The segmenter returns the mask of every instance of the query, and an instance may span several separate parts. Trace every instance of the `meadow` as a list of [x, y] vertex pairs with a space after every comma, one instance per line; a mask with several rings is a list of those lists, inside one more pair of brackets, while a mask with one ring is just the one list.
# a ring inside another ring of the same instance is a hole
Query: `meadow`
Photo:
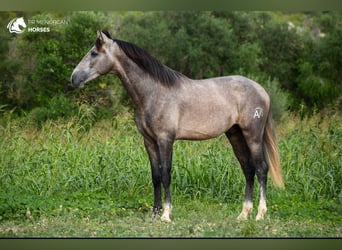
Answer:
[[223, 136], [213, 140], [199, 142], [189, 141], [179, 141], [175, 142], [172, 175], [173, 212], [171, 215], [172, 223], [166, 223], [151, 217], [153, 193], [150, 168], [141, 137], [135, 127], [131, 112], [123, 111], [111, 120], [98, 121], [93, 127], [84, 126], [77, 117], [47, 121], [38, 128], [23, 118], [10, 119], [0, 125], [0, 237], [342, 237], [342, 120], [340, 115], [335, 112], [322, 112], [310, 117], [300, 117], [294, 114], [285, 114], [276, 124], [276, 129], [285, 184], [285, 190], [280, 190], [274, 187], [271, 181], [268, 182], [268, 213], [265, 219], [259, 223], [254, 220], [257, 211], [258, 192], [255, 193], [253, 215], [248, 221], [238, 222], [236, 218], [241, 210], [244, 192], [244, 177], [227, 139]]

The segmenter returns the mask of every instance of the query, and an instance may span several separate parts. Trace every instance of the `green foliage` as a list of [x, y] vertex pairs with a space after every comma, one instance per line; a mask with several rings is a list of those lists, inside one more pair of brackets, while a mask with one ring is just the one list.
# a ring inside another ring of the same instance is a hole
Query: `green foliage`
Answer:
[[[5, 97], [6, 103], [23, 108], [31, 108], [47, 105], [52, 97], [70, 92], [71, 87], [69, 82], [70, 74], [75, 66], [93, 43], [96, 35], [95, 31], [105, 26], [105, 17], [103, 13], [87, 12], [74, 12], [68, 16], [69, 25], [57, 25], [50, 29], [50, 32], [44, 33], [25, 32], [19, 36], [13, 38], [12, 48], [15, 60], [8, 59], [1, 65], [5, 65], [7, 70], [13, 75], [6, 78], [1, 82], [0, 86]], [[57, 18], [53, 13], [42, 13], [29, 17], [35, 20], [52, 20]], [[19, 69], [14, 72], [14, 68]]]
[[[3, 153], [0, 157], [2, 182], [1, 189], [5, 192], [15, 190], [19, 193], [28, 192], [33, 195], [53, 195], [64, 193], [89, 191], [119, 194], [123, 196], [151, 196], [150, 173], [148, 160], [141, 138], [138, 134], [131, 118], [123, 117], [117, 117], [111, 124], [107, 122], [96, 125], [85, 134], [81, 124], [74, 123], [72, 119], [65, 123], [44, 123], [40, 130], [16, 128], [15, 123], [10, 127], [2, 129], [0, 143]], [[319, 116], [301, 122], [298, 118], [290, 116], [281, 118], [287, 123], [277, 129], [280, 134], [279, 145], [287, 192], [307, 201], [323, 198], [337, 198], [341, 193], [342, 181], [341, 162], [340, 156], [342, 149], [339, 142], [342, 136], [341, 122], [337, 116]], [[173, 171], [173, 187], [175, 194], [193, 198], [215, 197], [221, 200], [240, 200], [244, 185], [244, 179], [237, 161], [225, 136], [218, 139], [201, 142], [179, 142], [175, 143]], [[57, 99], [52, 102], [51, 107], [61, 105], [62, 101]]]
[[313, 66], [307, 62], [302, 62], [299, 66], [298, 86], [298, 90], [297, 94], [305, 100], [307, 104], [313, 107], [323, 108], [332, 102], [335, 98], [339, 96], [338, 88], [336, 84], [332, 84], [328, 79], [318, 76], [313, 70]]
[[65, 119], [75, 115], [77, 110], [77, 106], [76, 105], [71, 99], [67, 98], [63, 95], [58, 95], [60, 96], [55, 96], [48, 102], [47, 106], [36, 108], [30, 112], [30, 116], [29, 119], [31, 119], [40, 129], [44, 123], [48, 120], [56, 120], [61, 117], [65, 118]]
[[[262, 51], [260, 45], [257, 43], [251, 43], [247, 42], [240, 44], [240, 45], [237, 49], [236, 57], [234, 61], [235, 65], [236, 63], [236, 68], [240, 70], [242, 74], [246, 75], [251, 74], [256, 74], [260, 72], [261, 72], [261, 65], [263, 64], [263, 60], [261, 55]], [[246, 58], [248, 58], [251, 60], [246, 60]]]
[[[16, 35], [0, 31], [0, 149], [0, 236], [97, 236], [169, 236], [203, 237], [220, 236], [260, 237], [316, 236], [341, 237], [342, 170], [341, 153], [342, 128], [340, 113], [331, 114], [318, 111], [336, 103], [341, 97], [341, 14], [336, 12], [287, 14], [276, 12], [172, 12], [66, 12], [70, 24], [60, 26], [47, 34], [29, 33]], [[176, 142], [174, 150], [172, 189], [177, 223], [168, 225], [150, 220], [150, 209], [153, 199], [150, 169], [143, 143], [132, 121], [131, 102], [116, 77], [105, 76], [76, 91], [70, 87], [69, 78], [73, 69], [93, 44], [96, 37], [95, 30], [107, 29], [115, 36], [135, 43], [169, 66], [193, 78], [203, 78], [222, 75], [243, 74], [260, 83], [271, 96], [274, 117], [280, 122], [276, 126], [286, 191], [275, 190], [269, 183], [268, 194], [270, 218], [260, 223], [239, 223], [234, 220], [240, 211], [244, 188], [244, 178], [237, 161], [225, 137], [204, 142]], [[36, 19], [53, 19], [61, 15], [55, 12], [27, 13], [0, 12], [0, 24], [5, 28], [9, 20], [19, 15]], [[286, 112], [289, 107], [300, 112], [300, 116]], [[18, 229], [17, 223], [26, 224], [26, 228]], [[297, 26], [289, 30], [289, 20]], [[87, 228], [79, 234], [78, 228]]]
[[[165, 237], [170, 238], [191, 237], [212, 238], [221, 237], [307, 237], [311, 238], [322, 237], [341, 237], [340, 216], [330, 211], [332, 204], [324, 201], [316, 204], [304, 202], [298, 203], [284, 202], [281, 207], [272, 206], [273, 213], [263, 221], [256, 222], [251, 219], [247, 221], [240, 222], [236, 220], [237, 204], [223, 203], [205, 200], [177, 199], [173, 212], [173, 223], [165, 223], [156, 218], [151, 218], [151, 212], [144, 198], [132, 204], [123, 203], [110, 196], [94, 193], [73, 193], [66, 199], [61, 196], [49, 197], [16, 195], [19, 199], [13, 199], [13, 196], [0, 195], [0, 212], [3, 204], [11, 204], [7, 208], [7, 213], [3, 216], [10, 215], [12, 219], [8, 220], [4, 217], [0, 226], [0, 237], [7, 237], [111, 237], [150, 237]], [[323, 243], [322, 248], [327, 247], [327, 242]], [[14, 217], [10, 211], [15, 212]], [[323, 218], [317, 221], [317, 217]], [[241, 243], [237, 242], [237, 246]]]
[[[78, 95], [69, 85], [69, 78], [73, 69], [93, 44], [96, 37], [96, 30], [109, 29], [113, 36], [130, 41], [146, 49], [154, 56], [172, 68], [192, 78], [205, 78], [217, 76], [236, 74], [250, 75], [263, 78], [278, 79], [280, 90], [286, 90], [289, 96], [287, 105], [282, 105], [298, 111], [320, 109], [333, 105], [339, 100], [342, 87], [338, 70], [342, 67], [341, 25], [342, 15], [338, 12], [309, 13], [254, 12], [198, 11], [136, 12], [103, 12], [79, 11], [61, 14], [56, 12], [26, 13], [1, 13], [0, 20], [4, 27], [10, 19], [20, 14], [28, 18], [39, 20], [53, 20], [62, 17], [68, 20], [68, 24], [55, 26], [46, 34], [27, 32], [20, 35], [12, 35], [8, 32], [0, 32], [1, 43], [0, 50], [0, 72], [2, 76], [0, 83], [0, 104], [5, 105], [10, 109], [16, 108], [16, 112], [27, 111], [47, 105], [53, 96], [62, 94], [69, 97], [74, 97]], [[96, 113], [100, 112], [96, 119], [118, 113], [123, 106], [131, 105], [126, 94], [119, 85], [114, 77], [110, 77], [93, 81], [83, 93], [88, 98], [103, 98], [103, 93], [97, 90], [98, 83], [104, 82], [107, 90], [115, 95], [120, 105], [108, 97], [108, 101], [113, 103], [108, 113], [104, 111], [110, 106], [95, 105]]]
[[[138, 134], [129, 112], [125, 112], [111, 121], [103, 121], [85, 131], [72, 117], [67, 121], [44, 122], [40, 130], [30, 127], [21, 128], [23, 118], [11, 120], [8, 127], [0, 127], [0, 146], [2, 150], [0, 157], [0, 222], [0, 235], [6, 236], [27, 235], [29, 231], [32, 236], [72, 236], [91, 235], [91, 233], [75, 228], [86, 228], [93, 227], [99, 236], [206, 236], [242, 236], [258, 237], [263, 236], [332, 236], [341, 235], [340, 219], [342, 196], [341, 145], [342, 133], [341, 119], [338, 115], [320, 114], [303, 120], [291, 114], [282, 117], [282, 122], [276, 125], [282, 166], [286, 189], [283, 191], [273, 188], [270, 180], [268, 190], [268, 201], [269, 215], [264, 222], [255, 223], [251, 220], [239, 223], [235, 221], [242, 204], [245, 181], [238, 163], [227, 140], [224, 136], [217, 139], [200, 142], [184, 141], [175, 143], [172, 175], [172, 189], [174, 204], [173, 215], [176, 222], [162, 228], [158, 218], [152, 222], [150, 217], [153, 195], [150, 168], [142, 139]], [[30, 227], [23, 231], [18, 230], [18, 224]], [[86, 220], [97, 224], [82, 224]], [[256, 200], [258, 186], [256, 181]], [[253, 210], [254, 217], [258, 209]], [[83, 226], [74, 226], [79, 222]], [[43, 228], [38, 225], [46, 223]], [[60, 232], [57, 228], [64, 228]]]
[[183, 11], [179, 12], [148, 12], [138, 15], [130, 14], [125, 18], [120, 31], [120, 37], [126, 40], [133, 42], [146, 49], [153, 55], [158, 58], [166, 64], [192, 78], [205, 78], [228, 74], [233, 71], [234, 59], [234, 37], [232, 34], [229, 21], [215, 17], [209, 12], [190, 12]]
[[302, 48], [300, 43], [299, 36], [293, 31], [289, 30], [287, 24], [268, 23], [261, 33], [261, 45], [263, 53], [265, 59], [262, 65], [262, 70], [268, 74], [272, 77], [277, 77], [280, 81], [285, 82], [292, 81], [296, 70], [296, 61]]
[[[318, 200], [324, 197], [331, 198], [338, 200], [341, 195], [342, 189], [342, 163], [341, 158], [342, 148], [339, 142], [342, 134], [340, 117], [336, 116], [321, 116], [318, 114], [315, 119], [311, 119], [305, 118], [302, 123], [296, 125], [289, 121], [288, 126], [291, 128], [286, 136], [286, 140], [280, 140], [281, 156], [282, 162], [285, 174], [285, 179], [294, 181], [286, 185], [287, 192], [298, 192], [299, 196], [296, 199], [305, 200]], [[288, 116], [287, 120], [294, 119]]]
[[340, 70], [338, 70], [342, 68], [342, 48], [341, 44], [342, 34], [342, 27], [341, 29], [342, 21], [338, 20], [336, 24], [336, 28], [325, 36], [321, 41], [318, 48], [320, 55], [321, 60], [318, 64], [318, 69], [321, 74], [325, 77], [332, 80], [332, 81], [336, 81], [335, 84], [338, 84], [340, 88], [342, 84], [340, 76]]

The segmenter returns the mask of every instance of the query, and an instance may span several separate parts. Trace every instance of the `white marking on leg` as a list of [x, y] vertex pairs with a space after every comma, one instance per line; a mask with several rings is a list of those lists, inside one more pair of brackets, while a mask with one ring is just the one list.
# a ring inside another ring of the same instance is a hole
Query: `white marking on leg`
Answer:
[[266, 199], [262, 196], [260, 198], [258, 209], [258, 213], [256, 217], [256, 221], [262, 220], [267, 211], [266, 203]]
[[241, 213], [240, 214], [237, 219], [240, 220], [247, 220], [248, 216], [251, 212], [253, 208], [253, 203], [250, 201], [245, 201], [243, 204], [243, 208]]
[[169, 216], [170, 216], [172, 208], [172, 205], [168, 203], [165, 203], [164, 205], [164, 209], [163, 213], [161, 217], [161, 220], [167, 222], [171, 222], [171, 220]]

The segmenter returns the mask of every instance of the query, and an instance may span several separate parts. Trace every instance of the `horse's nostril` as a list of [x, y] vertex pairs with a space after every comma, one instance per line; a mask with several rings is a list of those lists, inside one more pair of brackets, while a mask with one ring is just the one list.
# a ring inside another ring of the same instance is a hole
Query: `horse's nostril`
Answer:
[[71, 85], [78, 88], [79, 87], [83, 87], [83, 86], [85, 82], [88, 77], [88, 76], [83, 73], [81, 70], [81, 72], [79, 71], [75, 71], [77, 72], [73, 72], [70, 78]]
[[71, 84], [75, 87], [77, 87], [79, 83], [79, 81], [78, 77], [74, 74], [72, 74], [70, 80]]

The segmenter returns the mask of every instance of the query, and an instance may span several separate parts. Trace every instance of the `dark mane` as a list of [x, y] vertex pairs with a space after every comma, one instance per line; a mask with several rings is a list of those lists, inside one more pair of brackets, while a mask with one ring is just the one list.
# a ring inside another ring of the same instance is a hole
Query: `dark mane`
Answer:
[[[131, 60], [137, 64], [140, 68], [146, 72], [156, 80], [165, 85], [170, 86], [176, 83], [176, 81], [183, 76], [180, 72], [175, 71], [163, 64], [158, 60], [153, 57], [145, 50], [131, 43], [117, 39], [112, 39], [108, 31], [102, 31], [107, 37], [111, 39], [118, 44], [118, 45]], [[96, 40], [96, 46], [99, 46], [99, 42]]]
[[131, 43], [117, 39], [113, 39], [129, 58], [134, 62], [142, 69], [146, 72], [156, 80], [168, 86], [173, 85], [180, 77], [181, 79], [182, 74], [176, 71], [175, 71], [163, 64], [158, 60], [153, 57], [145, 50]]

